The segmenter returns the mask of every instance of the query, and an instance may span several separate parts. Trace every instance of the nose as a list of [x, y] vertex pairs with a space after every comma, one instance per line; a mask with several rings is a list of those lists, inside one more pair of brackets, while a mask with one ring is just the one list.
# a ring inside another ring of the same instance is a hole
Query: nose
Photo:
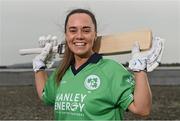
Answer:
[[76, 39], [81, 40], [84, 38], [82, 31], [78, 31], [77, 34]]

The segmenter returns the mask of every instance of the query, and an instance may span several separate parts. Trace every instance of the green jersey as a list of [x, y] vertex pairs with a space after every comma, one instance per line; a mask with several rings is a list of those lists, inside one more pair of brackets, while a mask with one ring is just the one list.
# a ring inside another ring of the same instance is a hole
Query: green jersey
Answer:
[[101, 55], [95, 54], [90, 57], [88, 61], [77, 70], [75, 69], [73, 65], [67, 70], [61, 81], [58, 87], [55, 80], [56, 72], [54, 72], [47, 81], [44, 89], [43, 96], [43, 101], [47, 104], [54, 105], [55, 117], [56, 120], [115, 120], [121, 120], [123, 117], [123, 112], [128, 109], [129, 104], [133, 102], [134, 81], [132, 75], [120, 64], [114, 61], [109, 59], [104, 59]]

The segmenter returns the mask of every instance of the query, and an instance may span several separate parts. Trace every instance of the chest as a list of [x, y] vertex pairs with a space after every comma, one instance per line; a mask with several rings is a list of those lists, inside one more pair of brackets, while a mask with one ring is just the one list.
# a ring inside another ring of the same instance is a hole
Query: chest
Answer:
[[94, 115], [104, 113], [108, 113], [106, 112], [111, 111], [114, 106], [112, 94], [112, 90], [111, 79], [108, 78], [108, 75], [105, 75], [99, 71], [91, 70], [93, 71], [88, 71], [84, 73], [80, 73], [76, 75], [71, 74], [69, 73], [65, 75], [60, 84], [60, 87], [58, 88], [55, 103], [55, 111], [61, 112], [62, 113], [63, 112], [68, 115], [72, 114], [81, 116]]

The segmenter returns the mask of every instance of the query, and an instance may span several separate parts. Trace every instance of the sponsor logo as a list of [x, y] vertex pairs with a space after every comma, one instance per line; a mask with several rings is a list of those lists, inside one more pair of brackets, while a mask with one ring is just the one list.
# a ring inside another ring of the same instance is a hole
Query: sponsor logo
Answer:
[[77, 112], [81, 113], [83, 112], [84, 104], [85, 106], [84, 102], [84, 98], [85, 99], [87, 95], [79, 93], [61, 93], [56, 96], [55, 107], [54, 105], [55, 111], [59, 112], [60, 111], [66, 111]]
[[100, 84], [100, 78], [96, 75], [90, 75], [87, 77], [86, 78], [84, 82], [84, 86], [89, 90], [94, 90], [98, 88], [99, 88]]
[[135, 84], [133, 77], [129, 76], [126, 81], [132, 85], [136, 85]]

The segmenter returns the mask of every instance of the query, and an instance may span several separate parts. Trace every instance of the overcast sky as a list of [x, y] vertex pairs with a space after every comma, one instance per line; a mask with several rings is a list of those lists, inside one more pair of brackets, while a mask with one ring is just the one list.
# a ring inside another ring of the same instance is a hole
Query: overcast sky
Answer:
[[[56, 35], [60, 38], [63, 38], [63, 22], [68, 10], [79, 7], [84, 8], [90, 9], [95, 13], [98, 23], [98, 32], [102, 34], [106, 34], [118, 32], [122, 32], [131, 31], [139, 29], [148, 28], [152, 29], [154, 35], [157, 35], [161, 37], [166, 39], [165, 48], [164, 54], [162, 59], [162, 63], [180, 63], [180, 0], [0, 0], [0, 65], [9, 65], [19, 63], [31, 62], [34, 56], [20, 56], [17, 51], [22, 48], [27, 48], [38, 47], [37, 41], [39, 36], [43, 35], [52, 34]], [[130, 58], [130, 54], [125, 55], [110, 57], [123, 63], [128, 61]]]

